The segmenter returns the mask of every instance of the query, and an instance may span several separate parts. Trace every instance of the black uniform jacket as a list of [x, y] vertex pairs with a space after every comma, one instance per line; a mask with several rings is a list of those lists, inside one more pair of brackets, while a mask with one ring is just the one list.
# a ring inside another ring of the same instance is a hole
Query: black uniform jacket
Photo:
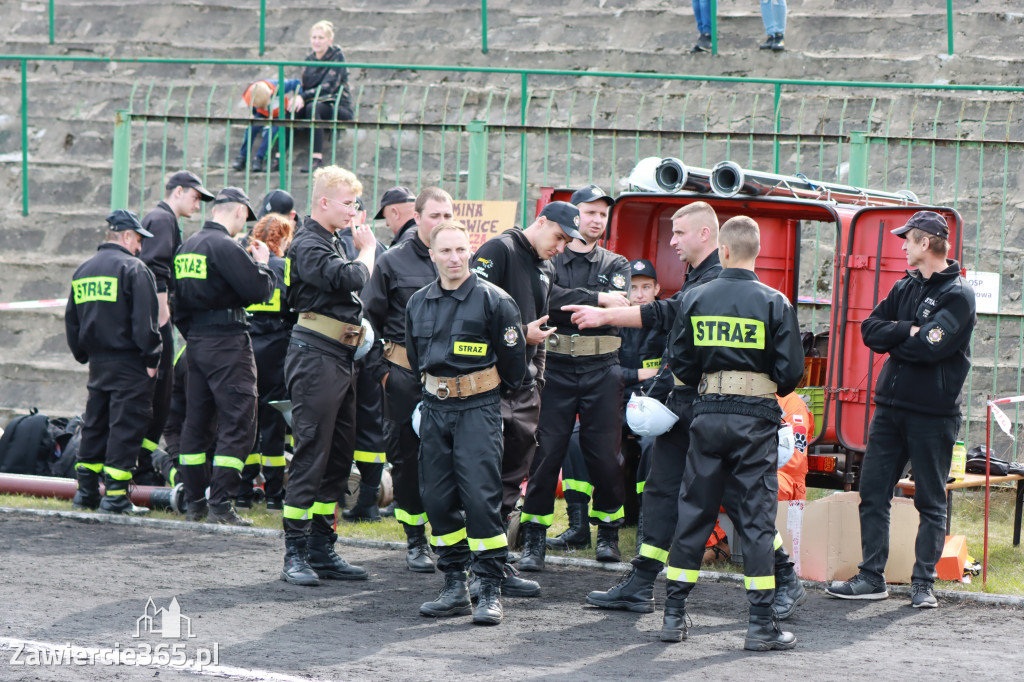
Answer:
[[182, 235], [176, 215], [168, 204], [162, 201], [155, 208], [145, 215], [142, 221], [142, 226], [153, 234], [153, 237], [144, 239], [139, 257], [150, 269], [154, 275], [158, 292], [174, 291], [174, 275], [173, 262], [175, 254], [182, 243]]
[[415, 236], [401, 242], [384, 253], [377, 264], [363, 295], [366, 306], [366, 316], [382, 339], [405, 345], [406, 333], [406, 309], [411, 296], [417, 291], [435, 281], [438, 277], [436, 268], [429, 255], [429, 247]]
[[68, 346], [76, 360], [83, 364], [92, 360], [141, 359], [144, 365], [151, 368], [158, 367], [162, 348], [161, 338], [158, 328], [158, 306], [153, 275], [143, 262], [118, 244], [104, 243], [98, 247], [97, 253], [79, 267], [74, 274], [65, 314], [65, 327]]
[[411, 218], [402, 226], [394, 237], [390, 245], [392, 248], [405, 241], [417, 238], [417, 229], [418, 225], [415, 220]]
[[272, 294], [268, 300], [250, 305], [245, 309], [251, 314], [250, 323], [250, 334], [270, 334], [290, 330], [296, 320], [296, 316], [287, 303], [287, 290], [290, 283], [290, 261], [271, 254], [268, 264], [269, 269], [274, 273], [275, 281], [275, 286]]
[[[347, 68], [343, 67], [314, 66], [306, 66], [303, 71], [301, 81], [301, 96], [305, 102], [311, 102], [316, 99], [333, 103], [337, 100], [339, 108], [350, 108], [351, 100], [348, 84], [348, 75]], [[344, 55], [339, 47], [332, 45], [327, 50], [321, 59], [317, 59], [315, 53], [311, 52], [306, 56], [306, 61], [319, 63], [334, 62], [345, 62]], [[340, 89], [341, 97], [337, 97]]]
[[[970, 368], [970, 339], [977, 321], [975, 292], [960, 273], [960, 264], [953, 260], [947, 260], [947, 268], [925, 279], [918, 270], [908, 270], [906, 277], [898, 281], [862, 324], [861, 331], [865, 345], [874, 352], [889, 354], [878, 377], [875, 390], [875, 403], [928, 414], [951, 416], [960, 414], [961, 390]], [[911, 326], [921, 327], [916, 335], [910, 336]]]
[[268, 266], [256, 263], [245, 249], [229, 235], [224, 225], [208, 220], [201, 230], [186, 240], [175, 257], [176, 300], [175, 321], [183, 330], [201, 329], [205, 335], [232, 335], [246, 331], [246, 322], [235, 322], [228, 324], [195, 324], [191, 317], [197, 312], [238, 309], [270, 299], [275, 288], [275, 278]]
[[455, 291], [443, 291], [438, 280], [413, 295], [406, 308], [406, 344], [410, 364], [414, 371], [444, 377], [456, 377], [496, 366], [501, 380], [501, 392], [506, 393], [519, 388], [526, 373], [526, 345], [518, 309], [513, 299], [501, 289], [482, 280], [472, 273]]
[[[726, 370], [748, 371], [767, 374], [777, 385], [777, 394], [784, 397], [794, 390], [803, 374], [804, 358], [796, 312], [783, 294], [759, 282], [753, 271], [729, 267], [722, 270], [717, 279], [684, 294], [669, 346], [670, 369], [686, 384], [697, 386], [703, 374]], [[779, 420], [781, 415], [777, 399], [714, 394], [697, 397], [694, 406], [694, 414], [713, 412], [749, 415]]]
[[[314, 312], [344, 322], [355, 325], [361, 324], [363, 309], [358, 293], [367, 284], [370, 274], [365, 264], [348, 258], [344, 255], [341, 243], [335, 239], [333, 234], [307, 215], [287, 253], [291, 266], [291, 283], [288, 289], [288, 300], [295, 313]], [[321, 339], [328, 338], [297, 326], [292, 333]], [[333, 342], [333, 347], [341, 344]]]
[[[373, 380], [379, 382], [387, 372], [388, 368], [383, 358], [382, 342], [378, 335], [373, 346], [361, 360], [363, 371], [368, 371]], [[335, 233], [335, 239], [341, 246], [343, 253], [351, 260], [358, 258], [358, 252], [355, 247], [351, 228], [346, 228]], [[379, 266], [379, 260], [387, 248], [377, 239], [375, 254], [375, 272]], [[366, 313], [366, 305], [365, 296], [360, 294], [364, 307], [364, 316]]]
[[[520, 228], [512, 228], [484, 243], [476, 253], [471, 266], [472, 271], [481, 278], [499, 287], [511, 296], [518, 306], [525, 332], [525, 325], [538, 319], [548, 313], [548, 304], [554, 273], [554, 264], [540, 258]], [[543, 380], [546, 354], [542, 346], [527, 346], [528, 375], [524, 382], [524, 388]]]
[[673, 386], [671, 374], [668, 369], [640, 383], [638, 376], [638, 369], [660, 369], [665, 358], [668, 334], [660, 329], [645, 329], [623, 328], [620, 333], [622, 340], [622, 346], [619, 352], [619, 357], [624, 383], [624, 399], [628, 400], [633, 393], [642, 394], [664, 401]]

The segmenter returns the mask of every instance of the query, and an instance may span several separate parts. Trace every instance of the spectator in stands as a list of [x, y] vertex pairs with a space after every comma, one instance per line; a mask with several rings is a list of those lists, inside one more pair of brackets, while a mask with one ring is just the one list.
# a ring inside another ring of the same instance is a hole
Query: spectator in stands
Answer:
[[786, 0], [760, 0], [761, 11], [763, 22], [768, 39], [758, 47], [762, 50], [785, 51], [784, 35], [787, 9]]
[[[242, 96], [243, 103], [250, 108], [253, 117], [258, 119], [281, 118], [277, 79], [263, 79], [249, 84]], [[261, 138], [259, 146], [253, 159], [251, 169], [253, 173], [266, 171], [266, 159], [271, 138], [281, 129], [276, 127], [266, 127], [258, 123], [254, 123], [246, 130], [242, 145], [232, 165], [233, 170], [240, 171], [244, 169], [250, 147], [257, 136]], [[284, 86], [286, 111], [294, 111], [299, 101], [296, 95], [301, 85], [300, 79], [286, 79]]]
[[697, 53], [710, 52], [712, 46], [711, 25], [711, 11], [710, 0], [692, 0], [692, 5], [699, 34], [698, 40], [691, 50], [691, 53]]
[[[341, 49], [333, 44], [334, 28], [330, 21], [322, 20], [313, 25], [310, 34], [311, 52], [305, 60], [316, 63], [305, 68], [302, 74], [300, 95], [297, 99], [296, 118], [322, 121], [349, 121], [353, 118], [347, 68], [320, 64], [341, 63], [345, 61]], [[305, 173], [323, 166], [323, 128], [313, 127], [311, 134], [312, 140], [312, 163], [301, 170]]]

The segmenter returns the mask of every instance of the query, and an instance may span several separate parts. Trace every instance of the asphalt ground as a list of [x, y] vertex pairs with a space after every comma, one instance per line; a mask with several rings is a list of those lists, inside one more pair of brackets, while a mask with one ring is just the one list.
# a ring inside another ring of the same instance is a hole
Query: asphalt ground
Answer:
[[[229, 679], [404, 680], [523, 679], [536, 680], [853, 679], [972, 680], [1020, 679], [1024, 661], [1022, 609], [941, 599], [939, 610], [913, 610], [904, 594], [879, 602], [846, 602], [828, 598], [819, 587], [810, 586], [808, 602], [784, 625], [798, 636], [798, 648], [787, 652], [754, 653], [741, 650], [747, 621], [743, 587], [730, 580], [700, 582], [687, 605], [693, 624], [686, 642], [668, 645], [658, 640], [664, 591], [662, 578], [656, 588], [659, 611], [643, 615], [604, 611], [584, 606], [586, 592], [614, 585], [618, 574], [593, 568], [550, 566], [536, 577], [544, 588], [541, 599], [504, 598], [505, 621], [495, 627], [473, 626], [468, 617], [432, 620], [418, 615], [418, 605], [436, 596], [442, 576], [409, 573], [402, 553], [391, 549], [339, 545], [340, 554], [372, 572], [366, 582], [326, 582], [319, 587], [297, 587], [279, 580], [283, 546], [281, 538], [147, 526], [127, 526], [79, 519], [0, 513], [0, 680], [162, 680]], [[138, 627], [151, 597], [156, 608], [168, 608], [173, 597], [180, 605], [182, 638], [170, 639]], [[176, 665], [178, 661], [217, 653], [201, 672]]]

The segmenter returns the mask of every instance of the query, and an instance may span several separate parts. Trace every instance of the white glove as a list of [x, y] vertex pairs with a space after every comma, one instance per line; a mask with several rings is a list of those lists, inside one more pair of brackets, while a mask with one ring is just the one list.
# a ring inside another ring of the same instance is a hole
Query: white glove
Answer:
[[786, 424], [778, 429], [778, 469], [782, 468], [789, 462], [793, 455], [795, 450], [795, 437], [792, 425]]

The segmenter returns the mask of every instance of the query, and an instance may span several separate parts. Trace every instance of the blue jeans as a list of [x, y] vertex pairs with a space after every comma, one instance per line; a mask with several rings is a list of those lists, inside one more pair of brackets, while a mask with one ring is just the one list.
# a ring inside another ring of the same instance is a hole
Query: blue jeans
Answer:
[[[761, 0], [761, 12], [766, 34], [770, 35], [777, 34], [784, 34], [786, 22], [786, 0]], [[693, 0], [696, 6], [697, 0]]]
[[711, 34], [711, 9], [710, 0], [692, 0], [692, 5], [699, 34]]
[[[262, 159], [266, 158], [271, 137], [277, 134], [280, 129], [279, 127], [268, 127], [257, 124], [252, 124], [245, 132], [239, 154], [240, 158], [247, 158], [250, 146], [255, 138], [259, 136], [261, 140], [256, 152], [256, 158]], [[265, 118], [259, 114], [253, 111], [253, 116], [257, 118]]]

